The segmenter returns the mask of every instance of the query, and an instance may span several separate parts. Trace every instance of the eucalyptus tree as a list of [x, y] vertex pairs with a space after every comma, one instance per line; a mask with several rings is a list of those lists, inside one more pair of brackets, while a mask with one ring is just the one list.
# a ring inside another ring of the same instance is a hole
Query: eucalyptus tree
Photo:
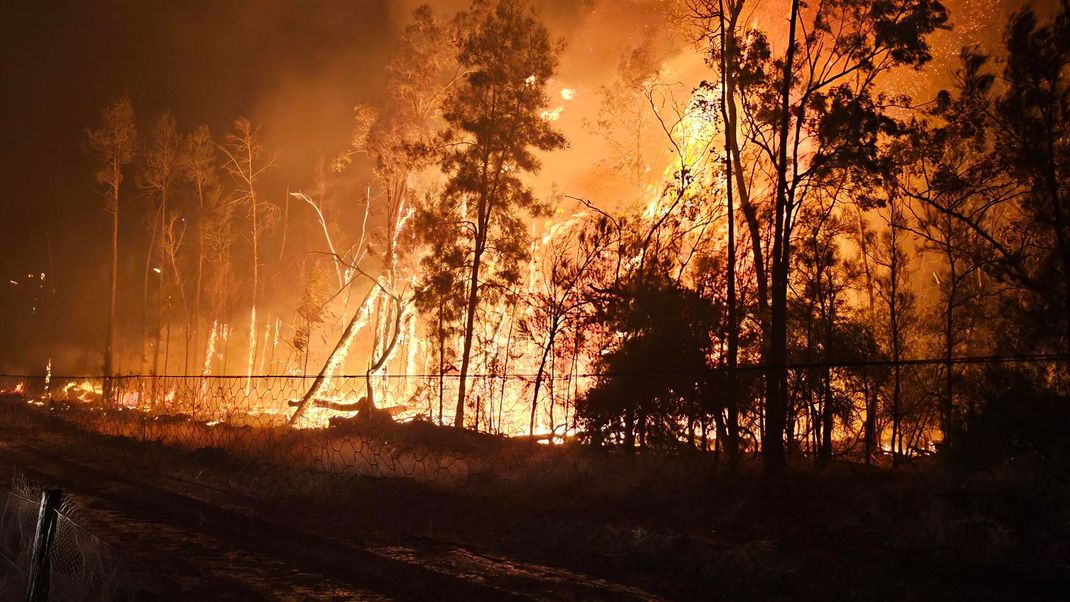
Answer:
[[[112, 101], [103, 111], [100, 128], [87, 131], [88, 145], [98, 164], [96, 179], [99, 184], [105, 187], [105, 209], [112, 214], [112, 230], [109, 310], [108, 314], [106, 339], [104, 347], [103, 372], [105, 377], [112, 377], [115, 371], [114, 360], [115, 328], [118, 282], [120, 203], [120, 190], [124, 177], [123, 170], [134, 158], [137, 135], [133, 107], [128, 96], [123, 96]], [[110, 378], [105, 378], [105, 397], [110, 399], [112, 384]]]
[[[415, 212], [413, 180], [442, 154], [434, 142], [436, 131], [441, 126], [443, 101], [450, 96], [461, 75], [455, 41], [461, 20], [443, 20], [426, 7], [418, 8], [414, 13], [387, 68], [388, 77], [384, 102], [357, 106], [349, 147], [331, 165], [336, 175], [343, 172], [358, 159], [366, 159], [372, 166], [373, 181], [366, 198], [360, 238], [347, 252], [336, 248], [322, 216], [318, 213], [329, 250], [334, 259], [340, 290], [352, 287], [356, 276], [372, 280], [372, 291], [346, 322], [341, 338], [290, 419], [296, 422], [327, 385], [331, 370], [343, 366], [353, 342], [366, 323], [371, 325], [373, 339], [365, 373], [368, 403], [375, 407], [374, 378], [382, 375], [399, 347], [412, 298], [411, 282], [401, 265], [417, 235], [412, 228]], [[320, 212], [313, 199], [300, 193], [300, 197]], [[364, 265], [366, 258], [378, 265]], [[370, 218], [375, 224], [369, 229]]]
[[190, 322], [193, 329], [187, 329], [187, 333], [185, 366], [188, 374], [190, 344], [195, 349], [199, 348], [199, 337], [203, 294], [208, 223], [210, 218], [212, 191], [219, 186], [217, 149], [208, 126], [202, 125], [186, 136], [183, 142], [183, 176], [193, 187], [196, 203], [196, 239], [197, 255], [193, 285], [193, 296]]
[[[159, 280], [156, 289], [156, 318], [153, 327], [153, 351], [152, 374], [158, 374], [162, 343], [161, 338], [163, 329], [169, 320], [167, 305], [169, 278], [163, 268], [166, 252], [165, 246], [169, 219], [169, 202], [181, 175], [182, 155], [181, 137], [178, 132], [175, 118], [169, 113], [165, 113], [157, 119], [144, 153], [144, 164], [139, 175], [139, 184], [149, 197], [153, 207], [152, 218], [149, 228], [151, 233], [144, 266], [142, 340], [147, 335], [151, 283], [155, 274]], [[164, 373], [169, 358], [164, 357]]]
[[231, 203], [247, 206], [250, 222], [251, 262], [250, 314], [248, 335], [247, 376], [247, 390], [251, 385], [251, 379], [254, 371], [259, 339], [257, 323], [257, 309], [260, 297], [260, 274], [261, 262], [260, 243], [262, 234], [270, 225], [277, 212], [276, 206], [259, 198], [257, 185], [262, 175], [274, 165], [274, 158], [264, 159], [260, 131], [248, 119], [241, 117], [235, 122], [233, 131], [227, 135], [225, 144], [218, 147], [227, 157], [224, 167], [234, 181], [235, 187]]

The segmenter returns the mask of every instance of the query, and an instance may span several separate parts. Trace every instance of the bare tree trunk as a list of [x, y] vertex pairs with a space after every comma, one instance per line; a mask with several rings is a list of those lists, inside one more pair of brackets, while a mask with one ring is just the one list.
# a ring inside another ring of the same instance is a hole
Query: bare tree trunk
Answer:
[[502, 420], [505, 392], [506, 385], [508, 377], [508, 372], [510, 360], [513, 330], [515, 323], [515, 306], [511, 314], [505, 349], [505, 357], [503, 363], [501, 385], [499, 395], [499, 403], [497, 417], [499, 435], [502, 431]]
[[865, 397], [865, 409], [863, 433], [864, 443], [865, 464], [870, 466], [877, 445], [876, 420], [878, 395], [876, 387], [871, 387], [869, 383], [868, 373], [865, 377], [864, 393]]
[[[246, 386], [246, 394], [250, 393], [255, 363], [258, 339], [257, 322], [256, 318], [259, 289], [259, 277], [258, 220], [257, 201], [255, 193], [250, 183], [250, 194], [252, 206], [252, 265], [253, 269], [252, 290], [252, 301], [250, 315], [248, 350], [248, 367], [247, 372], [248, 378]], [[253, 159], [250, 151], [248, 155], [248, 159], [251, 173]]]
[[951, 445], [954, 431], [954, 415], [953, 402], [954, 380], [953, 352], [954, 346], [954, 307], [957, 300], [957, 291], [958, 277], [952, 243], [952, 224], [950, 214], [947, 214], [945, 224], [947, 230], [946, 247], [949, 270], [949, 288], [946, 302], [945, 325], [945, 393], [942, 410], [942, 423], [943, 443], [945, 447]]
[[337, 343], [310, 387], [300, 401], [296, 404], [296, 408], [289, 422], [292, 427], [303, 417], [308, 408], [323, 391], [336, 370], [341, 368], [344, 363], [350, 348], [357, 335], [367, 320], [370, 312], [370, 307], [374, 302], [379, 287], [373, 287], [351, 318]]
[[119, 232], [119, 183], [120, 175], [118, 162], [113, 160], [112, 191], [113, 212], [112, 229], [112, 246], [109, 311], [103, 362], [103, 370], [105, 377], [103, 394], [105, 401], [112, 401], [112, 395], [113, 383], [111, 378], [114, 374], [114, 351], [117, 295]]
[[439, 391], [438, 420], [440, 427], [443, 423], [444, 384], [444, 352], [445, 336], [443, 320], [444, 312], [444, 298], [440, 297], [439, 303], [438, 324], [439, 370], [438, 368]]
[[[871, 325], [876, 323], [876, 299], [874, 279], [872, 274], [864, 214], [861, 207], [856, 204], [858, 237], [868, 302], [868, 317]], [[877, 401], [877, 391], [875, 386], [871, 392], [868, 370], [863, 376], [864, 382], [865, 407], [863, 432], [865, 461], [867, 465], [871, 463], [874, 451], [877, 446], [876, 423]]]
[[898, 247], [898, 227], [895, 215], [894, 199], [893, 198], [891, 232], [890, 276], [890, 296], [889, 313], [893, 368], [892, 427], [892, 443], [893, 463], [898, 463], [902, 454], [902, 437], [900, 399], [901, 388], [900, 345], [900, 332], [898, 295], [900, 270]]
[[143, 302], [141, 338], [141, 352], [140, 373], [145, 374], [145, 363], [147, 360], [147, 352], [145, 348], [148, 342], [148, 326], [149, 316], [148, 312], [149, 302], [149, 298], [150, 278], [152, 258], [156, 243], [156, 229], [153, 227], [148, 249], [146, 255], [144, 270]]
[[737, 307], [734, 192], [732, 175], [733, 167], [732, 151], [736, 125], [734, 111], [729, 111], [727, 103], [735, 103], [734, 76], [729, 73], [728, 57], [736, 57], [735, 39], [735, 13], [731, 19], [726, 19], [723, 0], [720, 5], [721, 49], [720, 67], [724, 92], [721, 99], [721, 111], [726, 130], [725, 134], [724, 163], [726, 184], [728, 255], [727, 292], [728, 342], [727, 357], [729, 373], [728, 382], [727, 418], [724, 430], [726, 458], [730, 473], [738, 471], [738, 345], [739, 341]]
[[[195, 280], [194, 298], [192, 314], [192, 320], [193, 330], [191, 336], [194, 349], [199, 349], [200, 317], [200, 303], [202, 295], [204, 259], [204, 229], [203, 225], [204, 215], [203, 185], [198, 181], [197, 186], [198, 204], [199, 210], [197, 222], [197, 229], [198, 253]], [[198, 359], [195, 355], [194, 362], [198, 364]]]
[[825, 350], [825, 360], [826, 364], [823, 377], [823, 400], [821, 421], [822, 443], [820, 447], [819, 468], [826, 468], [830, 462], [832, 455], [832, 438], [833, 420], [831, 374], [831, 363], [833, 359], [831, 355], [831, 350], [833, 343], [835, 319], [835, 297], [831, 289], [834, 284], [829, 277], [829, 290], [827, 296], [829, 300], [827, 310]]
[[478, 283], [483, 247], [482, 236], [485, 235], [481, 232], [477, 237], [469, 285], [469, 292], [466, 313], [465, 327], [459, 381], [459, 387], [454, 424], [455, 428], [463, 429], [465, 404], [466, 382], [469, 368], [470, 356], [473, 339], [475, 315], [478, 304]]
[[788, 164], [787, 151], [790, 121], [790, 104], [799, 4], [799, 0], [793, 0], [792, 4], [783, 74], [778, 132], [779, 136], [774, 234], [772, 254], [771, 315], [769, 348], [771, 364], [766, 380], [766, 427], [763, 436], [763, 458], [766, 473], [781, 473], [786, 465], [784, 445], [784, 431], [787, 407], [787, 283], [790, 253], [790, 225], [788, 221], [789, 204], [787, 176]]
[[547, 336], [547, 341], [543, 348], [534, 384], [534, 393], [531, 407], [530, 416], [529, 435], [533, 436], [538, 397], [540, 390], [541, 381], [544, 374], [547, 357], [553, 344], [553, 340], [556, 328], [556, 318], [554, 318]]

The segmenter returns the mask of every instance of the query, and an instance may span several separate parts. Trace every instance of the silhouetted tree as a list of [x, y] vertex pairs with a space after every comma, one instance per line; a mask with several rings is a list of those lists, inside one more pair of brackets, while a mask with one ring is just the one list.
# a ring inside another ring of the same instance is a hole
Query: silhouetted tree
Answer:
[[477, 311], [488, 274], [484, 273], [484, 256], [488, 249], [495, 251], [498, 277], [508, 281], [524, 245], [518, 245], [526, 230], [519, 221], [521, 212], [539, 212], [542, 208], [519, 177], [524, 172], [536, 172], [540, 166], [533, 150], [552, 150], [564, 146], [564, 138], [539, 115], [547, 103], [546, 82], [555, 72], [560, 45], [551, 41], [545, 27], [522, 0], [500, 0], [491, 4], [479, 2], [475, 6], [475, 26], [462, 42], [459, 63], [468, 72], [456, 93], [447, 100], [444, 113], [449, 126], [446, 139], [451, 146], [441, 165], [449, 175], [446, 194], [463, 199], [469, 209], [463, 242], [468, 248], [470, 263], [458, 395], [454, 425], [464, 428], [465, 393]]
[[615, 345], [596, 358], [596, 364], [602, 374], [592, 388], [578, 401], [577, 419], [589, 439], [596, 444], [612, 442], [629, 449], [652, 446], [671, 447], [679, 445], [682, 420], [694, 413], [688, 406], [703, 397], [703, 387], [711, 385], [709, 360], [713, 351], [713, 333], [721, 309], [698, 294], [655, 272], [645, 272], [626, 282], [616, 294], [620, 301], [601, 307], [596, 317], [617, 333]]
[[807, 205], [819, 182], [829, 182], [853, 172], [876, 172], [880, 137], [892, 126], [874, 83], [880, 74], [899, 66], [919, 67], [930, 59], [926, 36], [947, 22], [943, 6], [935, 0], [899, 0], [876, 3], [853, 0], [840, 0], [812, 5], [794, 0], [788, 7], [788, 30], [781, 59], [774, 59], [768, 37], [761, 31], [744, 29], [745, 2], [728, 0], [686, 0], [685, 5], [713, 59], [710, 63], [723, 72], [721, 89], [724, 98], [726, 163], [731, 166], [733, 193], [746, 223], [756, 283], [758, 321], [763, 330], [762, 361], [772, 368], [767, 374], [762, 445], [766, 468], [774, 472], [784, 468], [784, 423], [787, 413], [787, 305], [797, 213]]
[[893, 457], [897, 461], [905, 456], [903, 431], [902, 370], [901, 362], [906, 347], [908, 332], [915, 321], [916, 296], [908, 285], [913, 261], [907, 242], [906, 218], [901, 200], [894, 191], [889, 195], [887, 213], [883, 216], [888, 227], [878, 239], [874, 262], [884, 270], [877, 279], [877, 294], [886, 312], [886, 346], [892, 365], [891, 414], [892, 426], [891, 441]]

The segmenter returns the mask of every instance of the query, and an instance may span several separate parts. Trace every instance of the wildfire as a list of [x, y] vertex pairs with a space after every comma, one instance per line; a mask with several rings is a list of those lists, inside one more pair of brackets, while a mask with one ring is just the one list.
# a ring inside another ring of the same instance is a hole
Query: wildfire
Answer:
[[103, 390], [101, 386], [89, 380], [67, 382], [61, 390], [61, 397], [67, 400], [76, 399], [83, 402], [88, 402], [97, 401], [103, 396]]

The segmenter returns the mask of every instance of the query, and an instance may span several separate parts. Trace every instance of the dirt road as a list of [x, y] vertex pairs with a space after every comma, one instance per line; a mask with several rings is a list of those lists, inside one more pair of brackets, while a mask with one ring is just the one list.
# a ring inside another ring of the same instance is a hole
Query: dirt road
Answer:
[[301, 516], [272, 509], [269, 516], [245, 500], [210, 491], [191, 491], [185, 485], [131, 466], [118, 466], [106, 460], [82, 457], [80, 453], [27, 430], [7, 429], [0, 437], [0, 475], [21, 474], [35, 484], [60, 487], [78, 503], [81, 520], [121, 555], [127, 576], [150, 599], [250, 600], [543, 599], [650, 599], [655, 597], [641, 590], [564, 569], [482, 554], [478, 551], [429, 539], [397, 539], [381, 532], [361, 541], [359, 535], [327, 532]]

